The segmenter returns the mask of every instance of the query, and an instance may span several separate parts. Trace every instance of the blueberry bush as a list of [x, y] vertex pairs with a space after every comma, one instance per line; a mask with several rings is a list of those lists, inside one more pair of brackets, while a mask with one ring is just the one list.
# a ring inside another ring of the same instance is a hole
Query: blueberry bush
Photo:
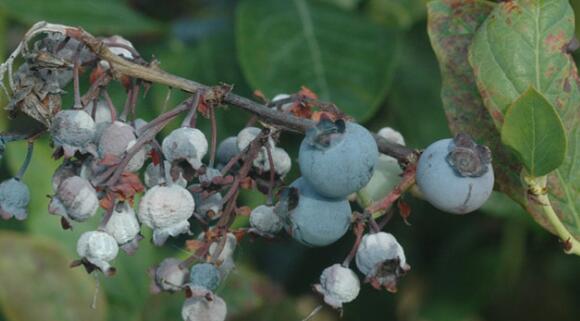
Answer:
[[576, 65], [575, 9], [580, 3], [566, 0], [272, 0], [166, 1], [4, 0], [0, 4], [0, 103], [0, 218], [0, 320], [160, 320], [181, 318], [185, 321], [262, 320], [507, 320], [577, 320], [580, 253], [580, 81]]

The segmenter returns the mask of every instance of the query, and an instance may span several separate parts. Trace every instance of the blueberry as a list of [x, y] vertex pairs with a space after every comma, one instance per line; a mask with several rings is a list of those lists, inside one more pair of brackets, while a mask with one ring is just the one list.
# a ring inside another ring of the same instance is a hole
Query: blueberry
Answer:
[[358, 268], [364, 275], [369, 276], [375, 274], [380, 267], [380, 265], [386, 261], [397, 259], [401, 267], [406, 267], [406, 259], [403, 249], [392, 234], [383, 232], [377, 233], [365, 234], [362, 239], [356, 254], [356, 264]]
[[186, 282], [189, 272], [187, 268], [182, 266], [182, 261], [175, 258], [165, 258], [159, 265], [149, 269], [149, 274], [152, 278], [152, 282], [150, 285], [151, 292], [158, 293], [162, 291], [173, 292], [179, 291]]
[[250, 223], [252, 227], [261, 232], [269, 234], [273, 234], [277, 233], [282, 229], [283, 225], [281, 218], [274, 213], [274, 207], [265, 205], [261, 205], [252, 210], [250, 217]]
[[227, 306], [223, 299], [216, 295], [212, 295], [211, 300], [203, 296], [201, 297], [193, 297], [186, 300], [182, 307], [182, 317], [183, 321], [223, 321], [226, 319], [227, 311]]
[[99, 202], [96, 191], [92, 185], [85, 179], [79, 176], [71, 176], [60, 183], [54, 196], [49, 205], [49, 213], [62, 216], [69, 224], [71, 219], [78, 222], [82, 222], [87, 220], [95, 214], [99, 206]]
[[489, 149], [480, 145], [476, 145], [467, 135], [459, 135], [454, 139], [443, 139], [432, 144], [424, 151], [419, 160], [417, 168], [417, 184], [426, 200], [440, 210], [456, 214], [463, 214], [474, 211], [482, 206], [489, 197], [492, 191], [494, 182], [494, 176]]
[[275, 212], [286, 220], [286, 229], [292, 236], [296, 240], [308, 246], [325, 246], [335, 242], [343, 236], [347, 231], [351, 222], [351, 210], [349, 202], [345, 199], [333, 199], [325, 197], [317, 193], [304, 178], [300, 178], [293, 182], [288, 190], [296, 191], [287, 195], [291, 200], [281, 200]]
[[192, 194], [184, 188], [176, 184], [166, 186], [157, 185], [147, 191], [141, 199], [139, 206], [138, 219], [145, 225], [153, 229], [153, 241], [155, 245], [163, 245], [169, 236], [176, 236], [180, 234], [189, 233], [189, 226], [188, 218], [192, 215], [195, 208], [195, 203]]
[[239, 150], [237, 146], [237, 136], [232, 136], [223, 140], [218, 146], [216, 154], [216, 158], [218, 163], [222, 165], [226, 165], [232, 158], [239, 154]]
[[208, 150], [208, 143], [206, 137], [199, 129], [187, 127], [181, 127], [171, 132], [162, 142], [162, 148], [163, 154], [168, 161], [171, 162], [179, 160], [186, 160], [194, 169], [198, 169], [203, 165], [201, 161], [207, 152]]
[[213, 264], [207, 263], [200, 263], [192, 266], [190, 273], [190, 286], [195, 286], [202, 287], [211, 291], [215, 291], [219, 285], [221, 280], [220, 272]]
[[92, 144], [96, 133], [96, 126], [91, 116], [83, 110], [74, 110], [62, 110], [55, 115], [50, 130], [53, 140], [57, 146], [62, 146], [67, 157], [72, 157], [76, 151], [87, 152]]
[[334, 123], [324, 120], [315, 127], [309, 130], [301, 144], [299, 154], [299, 162], [301, 173], [317, 192], [327, 197], [338, 198], [343, 198], [365, 186], [371, 178], [379, 155], [378, 148], [374, 139], [367, 129], [357, 124], [350, 122], [344, 123], [340, 120]]
[[24, 220], [27, 216], [27, 209], [30, 199], [30, 194], [28, 186], [15, 177], [2, 182], [0, 185], [0, 217], [7, 219], [13, 217], [19, 220]]
[[384, 288], [391, 292], [397, 292], [397, 281], [410, 270], [410, 266], [406, 262], [404, 251], [392, 234], [382, 232], [363, 235], [362, 239], [356, 255], [356, 264], [358, 268], [366, 277], [366, 281], [377, 289]]
[[331, 306], [337, 309], [342, 308], [342, 304], [353, 301], [358, 296], [360, 289], [360, 281], [354, 272], [350, 269], [339, 264], [334, 264], [323, 271], [320, 277], [320, 284], [316, 284], [314, 287], [315, 290], [324, 296], [324, 301]]
[[77, 251], [78, 255], [97, 267], [103, 272], [108, 275], [114, 274], [114, 269], [110, 266], [109, 262], [113, 260], [118, 254], [118, 246], [116, 240], [110, 235], [101, 231], [88, 231], [81, 235], [77, 243]]
[[114, 210], [109, 220], [103, 230], [112, 236], [113, 236], [121, 248], [128, 254], [134, 254], [138, 246], [138, 241], [142, 238], [140, 235], [140, 226], [133, 208], [127, 202], [121, 202], [115, 205]]
[[[99, 156], [103, 158], [108, 155], [114, 156], [121, 159], [125, 154], [136, 142], [137, 138], [132, 127], [124, 123], [116, 121], [103, 130], [99, 140], [98, 149]], [[131, 172], [138, 171], [143, 166], [146, 156], [146, 151], [142, 148], [136, 153], [126, 166], [125, 170]]]

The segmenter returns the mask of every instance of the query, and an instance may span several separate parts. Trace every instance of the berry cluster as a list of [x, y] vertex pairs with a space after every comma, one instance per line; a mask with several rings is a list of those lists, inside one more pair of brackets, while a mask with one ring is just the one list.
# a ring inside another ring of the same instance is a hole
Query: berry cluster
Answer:
[[[493, 183], [490, 152], [464, 135], [434, 143], [420, 157], [418, 165], [380, 155], [375, 137], [365, 128], [349, 119], [336, 108], [317, 103], [313, 93], [305, 89], [294, 95], [280, 94], [267, 104], [272, 111], [306, 119], [311, 123], [300, 146], [298, 160], [301, 176], [289, 184], [285, 180], [292, 167], [292, 158], [279, 146], [280, 128], [264, 122], [261, 128], [251, 122], [236, 135], [217, 143], [214, 113], [231, 88], [222, 86], [201, 90], [173, 109], [148, 122], [136, 117], [137, 95], [145, 83], [113, 72], [109, 62], [98, 57], [77, 40], [52, 32], [34, 45], [36, 57], [50, 56], [63, 64], [52, 65], [36, 60], [27, 61], [17, 70], [10, 105], [13, 111], [22, 111], [46, 125], [45, 131], [28, 136], [30, 149], [17, 176], [0, 183], [0, 215], [4, 218], [25, 219], [30, 190], [20, 181], [30, 161], [34, 139], [45, 132], [51, 135], [55, 158], [63, 160], [51, 179], [53, 191], [48, 212], [59, 216], [64, 230], [97, 216], [101, 218], [99, 229], [81, 234], [77, 244], [78, 259], [73, 265], [83, 265], [88, 272], [99, 271], [110, 277], [116, 272], [112, 264], [121, 249], [129, 255], [137, 252], [143, 226], [152, 230], [152, 243], [161, 247], [169, 238], [188, 236], [187, 247], [192, 253], [187, 259], [167, 258], [150, 270], [152, 292], [184, 292], [187, 298], [182, 309], [183, 320], [225, 320], [227, 305], [215, 292], [235, 267], [234, 253], [240, 239], [249, 236], [271, 239], [283, 237], [282, 229], [296, 241], [311, 247], [328, 246], [341, 238], [352, 228], [356, 237], [353, 249], [343, 262], [326, 268], [314, 288], [330, 306], [339, 309], [356, 298], [360, 290], [359, 276], [348, 267], [353, 258], [366, 283], [395, 292], [397, 282], [409, 269], [403, 249], [392, 234], [381, 231], [386, 221], [374, 221], [389, 211], [402, 192], [400, 186], [415, 177], [423, 196], [436, 207], [454, 213], [465, 213], [479, 208], [490, 194]], [[113, 54], [138, 64], [145, 64], [128, 40], [115, 36], [101, 41]], [[105, 89], [112, 79], [119, 80], [127, 90], [127, 103], [120, 114]], [[237, 203], [240, 189], [253, 189], [265, 194], [268, 201], [252, 210]], [[382, 163], [395, 170], [391, 192], [375, 194], [372, 190], [383, 174]], [[61, 89], [74, 80], [75, 104], [64, 110], [60, 104]], [[82, 97], [77, 84], [80, 66], [91, 71], [91, 87]], [[377, 135], [392, 144], [405, 145], [402, 135], [386, 127]], [[159, 142], [156, 137], [161, 130], [184, 113], [181, 125]], [[197, 117], [208, 117], [212, 123], [211, 140], [195, 126]], [[233, 229], [231, 225], [239, 215], [249, 215], [249, 227]], [[31, 101], [40, 94], [51, 98], [43, 101]], [[203, 232], [193, 236], [192, 225], [199, 227]], [[142, 194], [137, 205], [135, 197]]]

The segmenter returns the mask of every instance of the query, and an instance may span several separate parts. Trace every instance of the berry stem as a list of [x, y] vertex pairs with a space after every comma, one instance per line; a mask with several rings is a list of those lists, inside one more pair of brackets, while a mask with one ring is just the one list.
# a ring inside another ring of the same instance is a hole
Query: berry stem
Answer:
[[34, 143], [30, 140], [28, 143], [27, 153], [24, 161], [16, 175], [15, 178], [19, 180], [22, 178], [29, 166], [32, 158], [33, 152]]
[[561, 239], [564, 244], [564, 252], [567, 254], [571, 254], [580, 255], [580, 242], [574, 238], [574, 237], [564, 225], [554, 210], [547, 193], [547, 176], [537, 177], [531, 177], [524, 174], [524, 180], [527, 185], [529, 194], [534, 197], [539, 205], [544, 210], [545, 217], [552, 226], [556, 235]]
[[[58, 30], [63, 30], [65, 35], [84, 43], [96, 55], [110, 63], [113, 70], [120, 74], [124, 74], [131, 77], [154, 83], [164, 84], [170, 87], [193, 93], [202, 90], [211, 90], [212, 88], [203, 84], [168, 73], [161, 69], [156, 65], [143, 65], [132, 62], [114, 54], [101, 41], [82, 29], [68, 26], [48, 24], [45, 28], [51, 31]], [[263, 121], [289, 131], [302, 133], [314, 126], [315, 122], [309, 119], [301, 118], [288, 113], [278, 111], [247, 98], [235, 94], [230, 91], [220, 93], [220, 101], [245, 110], [259, 116]], [[402, 164], [412, 163], [416, 160], [417, 152], [405, 146], [389, 142], [375, 135], [374, 137], [381, 153], [394, 157]], [[36, 25], [27, 33], [32, 35], [36, 33], [42, 32], [42, 28]]]
[[269, 165], [270, 171], [270, 175], [269, 179], [267, 201], [267, 205], [272, 205], [273, 203], [273, 191], [275, 184], [275, 173], [276, 175], [275, 167], [272, 154], [272, 150], [270, 144], [265, 144], [265, 148], [266, 148]]
[[83, 107], [81, 99], [80, 90], [79, 70], [80, 68], [80, 55], [83, 45], [79, 44], [76, 49], [73, 59], [74, 60], [73, 71], [73, 82], [74, 100], [74, 104], [73, 109], [80, 109]]
[[[416, 167], [413, 165], [406, 168], [401, 181], [399, 183], [390, 193], [381, 200], [374, 203], [370, 205], [367, 209], [370, 213], [377, 217], [384, 215], [386, 210], [388, 210], [401, 196], [415, 184], [416, 180]], [[377, 214], [377, 212], [381, 212]]]
[[217, 141], [217, 125], [215, 113], [214, 106], [209, 106], [210, 119], [211, 125], [211, 148], [210, 153], [209, 168], [213, 168], [215, 160], [216, 155]]

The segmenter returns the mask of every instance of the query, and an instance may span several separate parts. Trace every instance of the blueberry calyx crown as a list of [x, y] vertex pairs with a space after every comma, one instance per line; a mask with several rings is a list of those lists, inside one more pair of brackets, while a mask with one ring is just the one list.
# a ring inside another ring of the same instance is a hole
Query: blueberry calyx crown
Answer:
[[346, 129], [346, 125], [344, 120], [340, 119], [334, 121], [327, 119], [321, 119], [316, 125], [309, 130], [306, 136], [310, 145], [320, 149], [325, 149], [329, 147], [336, 141], [338, 141], [337, 136], [342, 136]]
[[463, 177], [479, 177], [484, 175], [488, 170], [488, 166], [491, 162], [491, 152], [487, 146], [476, 144], [470, 136], [464, 133], [458, 133], [450, 144], [450, 151], [446, 157], [446, 161], [454, 170], [457, 174]]

